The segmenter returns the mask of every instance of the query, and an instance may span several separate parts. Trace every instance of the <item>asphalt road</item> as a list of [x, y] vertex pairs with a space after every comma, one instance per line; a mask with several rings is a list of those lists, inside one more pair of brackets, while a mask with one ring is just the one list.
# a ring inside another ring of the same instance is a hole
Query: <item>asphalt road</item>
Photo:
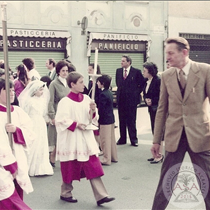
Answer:
[[[151, 209], [154, 195], [158, 183], [161, 166], [161, 164], [152, 165], [146, 159], [151, 157], [150, 150], [152, 142], [152, 133], [151, 135], [149, 116], [146, 107], [140, 107], [137, 112], [137, 123], [139, 146], [137, 147], [130, 146], [129, 138], [126, 145], [117, 145], [119, 162], [118, 163], [114, 163], [110, 166], [103, 166], [105, 174], [102, 178], [109, 195], [116, 198], [116, 200], [112, 202], [103, 205], [103, 207], [98, 207], [94, 198], [90, 184], [88, 180], [83, 179], [79, 182], [77, 181], [73, 182], [74, 189], [72, 194], [78, 199], [78, 203], [68, 203], [59, 199], [60, 195], [61, 177], [59, 163], [57, 161], [53, 176], [33, 177], [31, 178], [35, 192], [25, 195], [24, 200], [33, 210], [41, 210], [80, 209], [132, 209], [147, 210]], [[115, 130], [116, 142], [119, 137], [119, 130], [117, 127]], [[118, 120], [117, 109], [114, 110], [116, 120], [116, 124], [118, 127]], [[197, 210], [205, 209], [203, 202], [201, 205], [195, 208]], [[170, 203], [167, 209], [179, 209], [171, 205]], [[184, 160], [189, 161], [188, 154]]]

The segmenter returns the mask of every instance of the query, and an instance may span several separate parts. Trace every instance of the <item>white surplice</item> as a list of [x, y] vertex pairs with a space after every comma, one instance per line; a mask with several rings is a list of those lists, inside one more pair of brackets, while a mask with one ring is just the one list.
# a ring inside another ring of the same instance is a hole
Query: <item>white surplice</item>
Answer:
[[[57, 138], [56, 160], [64, 161], [75, 160], [75, 159], [82, 162], [89, 160], [89, 156], [94, 155], [98, 156], [99, 152], [100, 152], [94, 136], [93, 130], [86, 130], [82, 131], [77, 128], [73, 131], [67, 129], [73, 122], [82, 123], [88, 126], [90, 117], [90, 104], [91, 100], [89, 96], [85, 95], [83, 101], [79, 102], [73, 100], [67, 97], [62, 98], [59, 102], [55, 119], [56, 122]], [[97, 120], [98, 116], [97, 111], [95, 117], [93, 120]]]
[[27, 194], [33, 191], [33, 189], [28, 173], [27, 156], [26, 154], [28, 149], [34, 140], [34, 134], [32, 130], [32, 123], [28, 115], [18, 106], [14, 106], [14, 111], [11, 112], [11, 123], [20, 128], [23, 134], [25, 142], [26, 142], [26, 146], [18, 144], [13, 141], [13, 151], [10, 146], [8, 135], [5, 129], [5, 126], [7, 122], [7, 112], [0, 112], [0, 200], [3, 200], [11, 196], [14, 192], [15, 187], [14, 186], [12, 174], [4, 169], [4, 166], [7, 166], [17, 162], [18, 168], [18, 172], [16, 178], [17, 181], [20, 186]]

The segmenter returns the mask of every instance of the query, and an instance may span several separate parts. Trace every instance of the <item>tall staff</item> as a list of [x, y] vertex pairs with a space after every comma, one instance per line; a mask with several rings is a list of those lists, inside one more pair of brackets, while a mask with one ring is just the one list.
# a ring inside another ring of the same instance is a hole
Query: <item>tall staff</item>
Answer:
[[[97, 71], [98, 55], [98, 50], [99, 49], [95, 48], [95, 53], [94, 68], [94, 72], [95, 73], [91, 74], [88, 75], [92, 77], [92, 92], [91, 99], [94, 100], [95, 98], [96, 81], [97, 77], [98, 77], [101, 75], [97, 75]], [[90, 124], [92, 124], [92, 121], [93, 113], [91, 109], [90, 118]]]
[[[7, 31], [7, 17], [6, 8], [7, 4], [6, 2], [2, 2], [1, 6], [2, 14], [2, 19], [3, 37], [3, 42], [4, 60], [5, 75], [6, 91], [6, 95], [7, 99], [6, 103], [7, 111], [7, 123], [11, 123], [11, 117], [10, 100], [10, 94], [9, 77], [9, 73], [8, 56], [8, 48]], [[10, 132], [8, 132], [10, 144], [12, 148], [12, 136]]]
[[92, 94], [91, 97], [93, 101], [95, 98], [95, 93], [96, 85], [97, 71], [98, 56], [98, 50], [99, 49], [95, 48], [95, 53], [94, 68], [94, 73], [89, 75], [92, 77], [92, 83], [93, 81], [92, 86]]

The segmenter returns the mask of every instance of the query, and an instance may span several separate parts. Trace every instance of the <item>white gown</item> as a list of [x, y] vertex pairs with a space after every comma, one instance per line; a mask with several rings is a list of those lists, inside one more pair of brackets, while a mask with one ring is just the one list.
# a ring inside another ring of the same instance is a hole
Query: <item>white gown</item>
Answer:
[[43, 98], [42, 97], [32, 96], [34, 97], [30, 97], [27, 103], [27, 106], [24, 108], [30, 117], [33, 123], [33, 130], [36, 134], [36, 138], [33, 144], [32, 144], [30, 152], [28, 157], [29, 173], [30, 176], [47, 175], [53, 175], [53, 169], [49, 161], [49, 152], [48, 145], [47, 128], [46, 123], [44, 118], [46, 111], [46, 105]]

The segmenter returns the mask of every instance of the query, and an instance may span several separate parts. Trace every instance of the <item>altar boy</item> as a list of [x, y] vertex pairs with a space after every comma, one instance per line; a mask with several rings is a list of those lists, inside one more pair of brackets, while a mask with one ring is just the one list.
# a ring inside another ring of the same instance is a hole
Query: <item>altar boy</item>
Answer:
[[[93, 117], [93, 121], [98, 116], [97, 111], [96, 104], [92, 102], [89, 96], [81, 93], [84, 91], [84, 85], [83, 76], [76, 72], [71, 72], [67, 78], [67, 83], [71, 90], [69, 94], [66, 97], [62, 98], [58, 104], [57, 112], [55, 117], [57, 134], [57, 142], [56, 157], [58, 161], [60, 159], [61, 171], [63, 182], [61, 188], [61, 192], [60, 199], [67, 202], [76, 203], [77, 199], [73, 197], [72, 192], [73, 188], [72, 183], [75, 180], [80, 180], [80, 178], [86, 177], [90, 182], [98, 206], [99, 205], [112, 201], [116, 198], [109, 197], [101, 178], [104, 174], [100, 161], [98, 157], [99, 149], [94, 137], [93, 131], [87, 128], [90, 121], [90, 117]], [[90, 115], [91, 111], [94, 113], [93, 116]]]
[[[5, 80], [0, 77], [0, 209], [5, 210], [30, 210], [31, 208], [26, 205], [23, 201], [23, 191], [29, 193], [33, 191], [33, 189], [28, 173], [27, 158], [25, 152], [27, 152], [28, 144], [32, 143], [34, 138], [34, 134], [31, 128], [31, 121], [29, 117], [20, 107], [16, 106], [11, 106], [11, 123], [7, 124], [7, 113], [6, 102], [7, 104], [6, 95]], [[14, 100], [14, 91], [13, 84], [10, 80], [10, 98], [11, 104]], [[8, 133], [11, 133], [12, 137], [12, 141], [11, 143], [8, 137]]]

